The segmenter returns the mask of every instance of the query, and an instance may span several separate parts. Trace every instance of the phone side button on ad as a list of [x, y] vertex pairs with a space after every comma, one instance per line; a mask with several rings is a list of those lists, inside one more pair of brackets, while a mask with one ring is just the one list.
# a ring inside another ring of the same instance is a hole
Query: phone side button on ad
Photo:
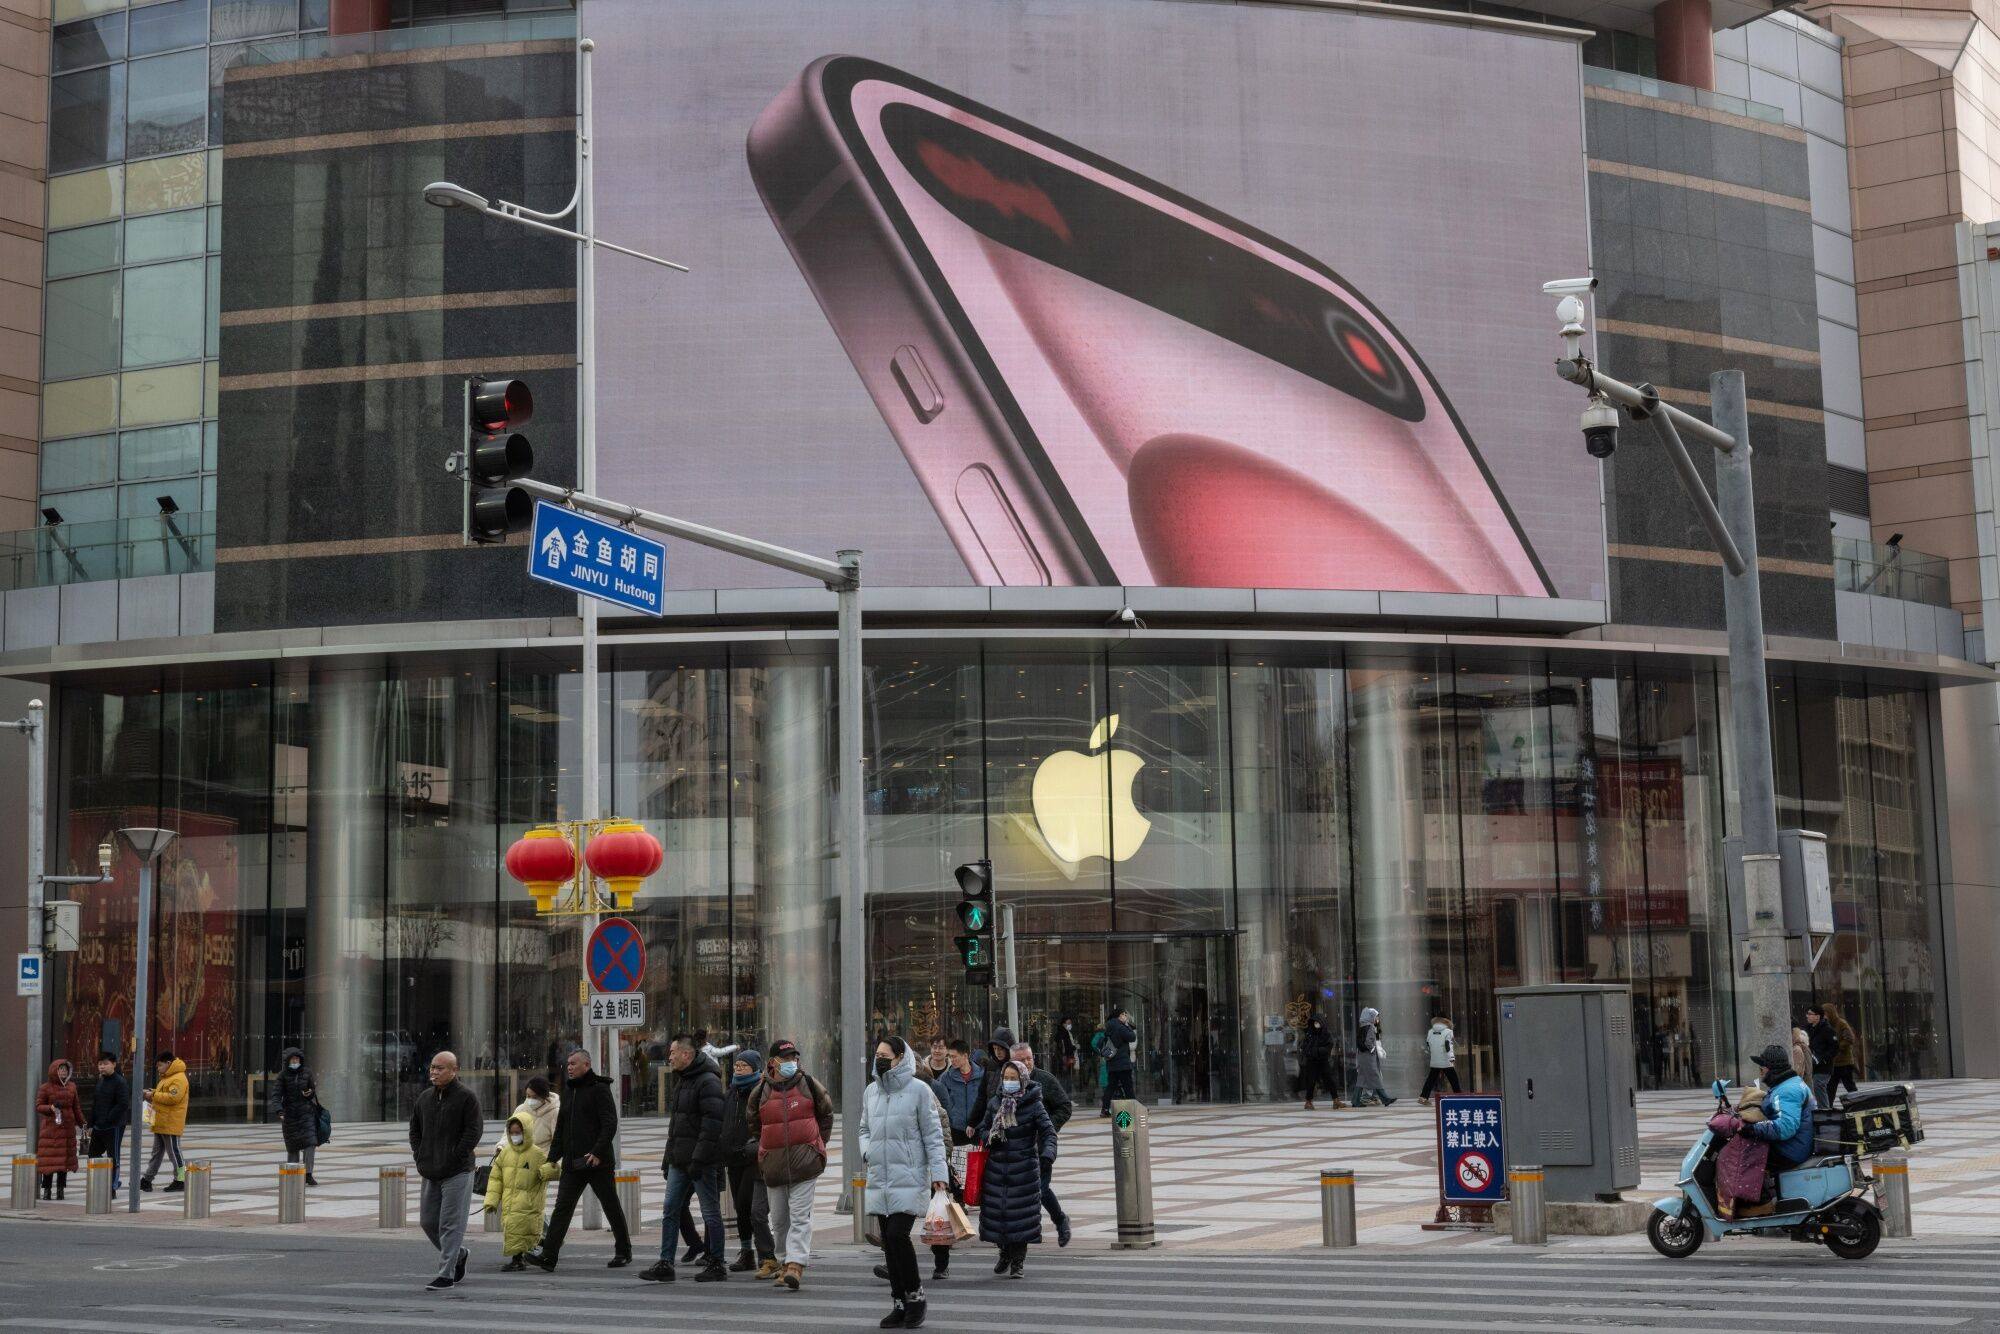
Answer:
[[944, 400], [936, 382], [916, 348], [908, 344], [898, 347], [891, 360], [891, 370], [919, 421], [926, 424], [935, 419], [943, 410]]
[[963, 470], [955, 486], [955, 496], [968, 526], [991, 563], [995, 575], [1007, 586], [1046, 586], [1051, 583], [1046, 566], [1041, 561], [997, 478], [983, 465], [974, 464]]

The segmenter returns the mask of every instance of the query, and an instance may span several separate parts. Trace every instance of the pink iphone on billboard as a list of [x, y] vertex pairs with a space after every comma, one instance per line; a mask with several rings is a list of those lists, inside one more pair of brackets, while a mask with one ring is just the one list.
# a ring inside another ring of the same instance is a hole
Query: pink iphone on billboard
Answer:
[[919, 78], [862, 57], [819, 58], [760, 115], [748, 138], [749, 165], [763, 202], [970, 571], [981, 584], [1377, 589], [1546, 596], [1554, 591], [1479, 454], [1430, 372], [1383, 314], [1324, 264], [1272, 237], [1093, 153]]

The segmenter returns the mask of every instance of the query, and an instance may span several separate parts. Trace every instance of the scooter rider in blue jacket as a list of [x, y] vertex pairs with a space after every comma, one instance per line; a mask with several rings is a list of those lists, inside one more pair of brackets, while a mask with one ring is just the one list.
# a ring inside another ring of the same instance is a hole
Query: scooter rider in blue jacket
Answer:
[[1772, 1043], [1753, 1059], [1763, 1072], [1762, 1080], [1767, 1091], [1762, 1104], [1765, 1121], [1744, 1124], [1741, 1132], [1771, 1142], [1772, 1172], [1789, 1169], [1811, 1157], [1815, 1137], [1812, 1114], [1816, 1105], [1810, 1086], [1793, 1070], [1788, 1048]]

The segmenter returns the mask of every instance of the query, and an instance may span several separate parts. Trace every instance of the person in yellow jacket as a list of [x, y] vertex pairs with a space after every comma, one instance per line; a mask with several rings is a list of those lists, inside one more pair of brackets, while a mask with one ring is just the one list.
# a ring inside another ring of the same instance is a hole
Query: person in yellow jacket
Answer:
[[533, 1118], [518, 1112], [509, 1118], [506, 1128], [507, 1144], [497, 1154], [491, 1168], [485, 1206], [488, 1211], [501, 1210], [503, 1229], [503, 1254], [509, 1258], [502, 1272], [521, 1272], [527, 1267], [522, 1257], [539, 1245], [543, 1230], [547, 1182], [559, 1175], [559, 1169], [551, 1165], [542, 1149], [533, 1143]]
[[149, 1164], [140, 1182], [142, 1191], [151, 1191], [153, 1179], [161, 1167], [163, 1156], [171, 1156], [174, 1180], [165, 1188], [168, 1194], [185, 1190], [181, 1137], [185, 1128], [189, 1091], [185, 1064], [170, 1051], [163, 1050], [155, 1060], [159, 1077], [157, 1085], [144, 1091], [143, 1097], [150, 1106], [153, 1143]]

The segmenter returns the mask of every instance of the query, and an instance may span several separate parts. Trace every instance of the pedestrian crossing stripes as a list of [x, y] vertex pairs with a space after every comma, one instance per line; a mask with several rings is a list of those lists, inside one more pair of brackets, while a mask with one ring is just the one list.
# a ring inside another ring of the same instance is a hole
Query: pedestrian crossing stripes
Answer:
[[[1298, 1328], [1301, 1312], [1383, 1329], [1529, 1331], [1634, 1329], [1702, 1331], [1749, 1317], [1764, 1325], [1779, 1311], [1787, 1326], [1841, 1330], [1986, 1328], [2000, 1304], [2000, 1267], [1985, 1247], [1921, 1242], [1891, 1243], [1869, 1261], [1844, 1264], [1820, 1249], [1791, 1243], [1743, 1242], [1730, 1255], [1671, 1262], [1619, 1240], [1612, 1251], [1462, 1249], [1447, 1257], [1433, 1250], [1185, 1256], [1042, 1250], [1020, 1282], [993, 1276], [990, 1248], [972, 1247], [956, 1257], [948, 1280], [929, 1284], [929, 1327], [980, 1334], [1020, 1334], [1024, 1306], [1039, 1334], [1273, 1334]], [[606, 1271], [595, 1248], [569, 1250], [557, 1274], [500, 1275], [496, 1250], [477, 1249], [465, 1285], [437, 1295], [420, 1290], [431, 1271], [421, 1249], [400, 1250], [336, 1281], [282, 1286], [283, 1266], [261, 1266], [259, 1274], [209, 1272], [213, 1289], [164, 1301], [117, 1300], [65, 1306], [59, 1317], [0, 1316], [0, 1329], [99, 1331], [283, 1330], [434, 1330], [442, 1323], [511, 1325], [530, 1312], [559, 1313], [562, 1328], [615, 1327], [622, 1332], [871, 1328], [890, 1305], [886, 1286], [871, 1275], [875, 1254], [843, 1247], [814, 1261], [798, 1294], [735, 1274], [727, 1283], [692, 1285], [690, 1267], [672, 1287], [635, 1281], [632, 1270]]]

